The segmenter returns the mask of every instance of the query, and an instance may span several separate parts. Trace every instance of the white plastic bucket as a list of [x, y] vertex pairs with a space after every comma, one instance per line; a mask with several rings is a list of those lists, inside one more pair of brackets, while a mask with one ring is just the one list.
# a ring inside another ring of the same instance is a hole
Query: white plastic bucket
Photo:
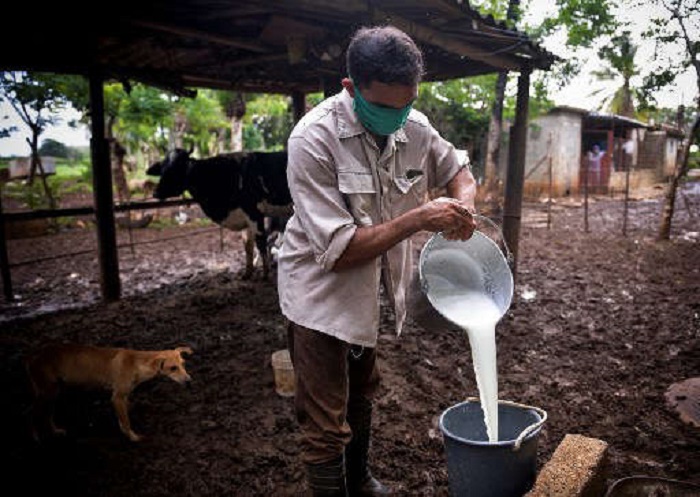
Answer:
[[295, 380], [294, 371], [289, 351], [286, 348], [273, 353], [271, 357], [271, 361], [273, 369], [275, 384], [275, 389], [279, 396], [290, 397], [295, 395]]

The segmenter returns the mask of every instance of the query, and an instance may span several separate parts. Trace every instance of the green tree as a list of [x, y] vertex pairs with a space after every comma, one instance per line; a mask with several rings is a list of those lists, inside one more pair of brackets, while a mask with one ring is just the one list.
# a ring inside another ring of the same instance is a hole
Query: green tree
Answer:
[[210, 90], [198, 91], [196, 98], [180, 98], [176, 106], [176, 113], [183, 113], [186, 123], [184, 145], [194, 146], [204, 157], [218, 153], [220, 137], [228, 123], [216, 93]]
[[468, 151], [476, 175], [483, 172], [481, 153], [481, 145], [485, 137], [488, 126], [488, 112], [494, 97], [494, 83], [497, 75], [489, 75], [432, 83], [425, 83], [421, 84], [418, 98], [414, 106], [426, 115], [443, 137], [458, 147]]
[[[533, 26], [526, 25], [522, 27], [532, 39], [539, 42], [562, 31], [566, 34], [566, 44], [569, 49], [579, 50], [590, 47], [599, 37], [613, 33], [618, 24], [611, 10], [615, 0], [556, 0], [557, 9], [539, 25]], [[502, 133], [504, 106], [507, 106], [506, 90], [509, 73], [501, 72], [495, 82], [495, 95], [490, 111], [489, 128], [485, 162], [485, 185], [483, 189], [488, 197], [498, 185], [496, 174]], [[558, 81], [560, 86], [564, 86], [579, 69], [580, 63], [576, 56], [566, 60], [560, 60], [555, 63], [550, 74], [536, 73], [532, 79], [530, 116], [550, 109], [554, 103], [547, 97], [547, 88], [553, 80]], [[524, 12], [532, 6], [527, 2], [523, 7], [520, 0], [484, 0], [471, 3], [483, 14], [491, 15], [497, 19], [504, 20], [512, 28], [516, 28]]]
[[247, 110], [244, 120], [244, 128], [243, 133], [245, 149], [250, 150], [258, 149], [269, 150], [279, 150], [285, 148], [287, 140], [292, 128], [291, 100], [288, 96], [267, 94], [254, 94], [247, 102]]
[[64, 107], [67, 103], [64, 95], [61, 90], [65, 82], [65, 76], [46, 73], [16, 72], [1, 72], [0, 77], [0, 99], [7, 101], [12, 107], [30, 131], [31, 137], [27, 139], [31, 152], [31, 164], [28, 184], [32, 184], [37, 171], [39, 171], [46, 197], [51, 208], [56, 208], [56, 203], [46, 180], [39, 153], [39, 138], [47, 126], [57, 123], [56, 111]]
[[243, 149], [243, 119], [246, 113], [246, 95], [240, 92], [229, 92], [221, 91], [217, 93], [220, 105], [223, 109], [226, 116], [230, 123], [230, 150], [236, 152]]
[[[497, 186], [497, 168], [500, 151], [503, 121], [503, 112], [506, 86], [508, 78], [508, 71], [500, 71], [496, 77], [493, 102], [490, 109], [485, 160], [484, 165], [484, 191], [487, 197], [493, 193]], [[520, 0], [509, 0], [507, 5], [498, 0], [489, 0], [480, 6], [481, 13], [487, 13], [497, 18], [502, 17], [504, 10], [506, 20], [512, 27], [519, 17], [520, 5]]]
[[636, 91], [631, 85], [630, 79], [640, 73], [635, 64], [635, 56], [638, 48], [631, 40], [629, 31], [624, 31], [619, 35], [615, 36], [604, 46], [598, 52], [599, 57], [609, 65], [601, 71], [595, 71], [594, 76], [598, 79], [604, 81], [614, 81], [622, 78], [622, 84], [611, 94], [604, 99], [601, 108], [606, 108], [612, 113], [632, 118], [636, 117], [634, 100], [639, 98]]
[[656, 13], [650, 19], [649, 29], [643, 34], [645, 38], [654, 42], [656, 46], [655, 55], [655, 66], [645, 78], [643, 90], [649, 97], [649, 101], [653, 101], [653, 94], [660, 89], [674, 83], [677, 75], [684, 73], [690, 69], [694, 70], [697, 89], [695, 119], [688, 129], [687, 137], [679, 151], [676, 168], [670, 180], [667, 191], [658, 234], [659, 240], [669, 240], [674, 210], [677, 187], [690, 168], [690, 151], [693, 144], [700, 142], [700, 4], [695, 0], [646, 0], [646, 7], [648, 11]]
[[[105, 123], [105, 137], [110, 146], [110, 157], [113, 176], [118, 196], [123, 201], [129, 201], [130, 195], [126, 178], [127, 174], [125, 157], [130, 153], [143, 152], [148, 156], [154, 150], [166, 150], [168, 131], [174, 106], [175, 97], [147, 85], [139, 84], [109, 82], [103, 86]], [[69, 84], [64, 86], [65, 95], [72, 105], [83, 114], [82, 122], [89, 123], [89, 95], [87, 79], [76, 76], [69, 80]]]
[[68, 147], [64, 144], [58, 141], [51, 139], [45, 139], [42, 143], [39, 149], [39, 156], [50, 156], [62, 158], [69, 158], [69, 151]]

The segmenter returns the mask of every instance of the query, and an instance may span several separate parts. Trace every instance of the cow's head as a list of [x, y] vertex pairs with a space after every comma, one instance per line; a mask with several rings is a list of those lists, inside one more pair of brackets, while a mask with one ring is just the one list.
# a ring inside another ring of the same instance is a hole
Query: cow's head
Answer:
[[181, 195], [186, 190], [186, 176], [192, 150], [175, 149], [167, 153], [165, 159], [150, 166], [147, 171], [147, 175], [160, 176], [160, 179], [154, 193], [154, 197], [162, 200], [168, 198]]

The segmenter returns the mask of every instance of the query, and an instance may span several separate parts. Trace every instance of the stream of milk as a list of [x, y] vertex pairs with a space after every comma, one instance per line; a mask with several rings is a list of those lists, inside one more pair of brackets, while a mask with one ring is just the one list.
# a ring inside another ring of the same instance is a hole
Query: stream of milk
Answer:
[[455, 288], [442, 288], [433, 301], [437, 310], [457, 324], [466, 330], [469, 339], [475, 373], [488, 436], [490, 442], [498, 442], [498, 388], [495, 331], [496, 325], [502, 315], [496, 303], [488, 296], [478, 291], [459, 291]]

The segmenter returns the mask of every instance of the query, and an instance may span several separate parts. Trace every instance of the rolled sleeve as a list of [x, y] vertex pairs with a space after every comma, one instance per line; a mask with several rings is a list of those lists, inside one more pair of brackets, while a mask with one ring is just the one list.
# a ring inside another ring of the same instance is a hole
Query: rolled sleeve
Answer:
[[291, 137], [288, 143], [288, 166], [287, 173], [289, 186], [297, 215], [311, 246], [315, 259], [326, 271], [330, 271], [346, 249], [357, 228], [354, 219], [348, 210], [342, 195], [339, 190], [335, 167], [329, 158], [329, 154], [322, 150], [322, 144], [317, 144], [303, 137]]
[[438, 132], [433, 129], [430, 139], [429, 155], [429, 159], [433, 172], [432, 176], [435, 180], [435, 184], [430, 186], [442, 188], [464, 167], [468, 167], [469, 159], [467, 154], [461, 159], [454, 146], [449, 142], [440, 136]]
[[316, 256], [316, 261], [327, 271], [332, 270], [336, 262], [342, 255], [356, 232], [357, 226], [353, 224], [354, 225], [344, 225], [332, 236], [331, 241], [326, 251]]

